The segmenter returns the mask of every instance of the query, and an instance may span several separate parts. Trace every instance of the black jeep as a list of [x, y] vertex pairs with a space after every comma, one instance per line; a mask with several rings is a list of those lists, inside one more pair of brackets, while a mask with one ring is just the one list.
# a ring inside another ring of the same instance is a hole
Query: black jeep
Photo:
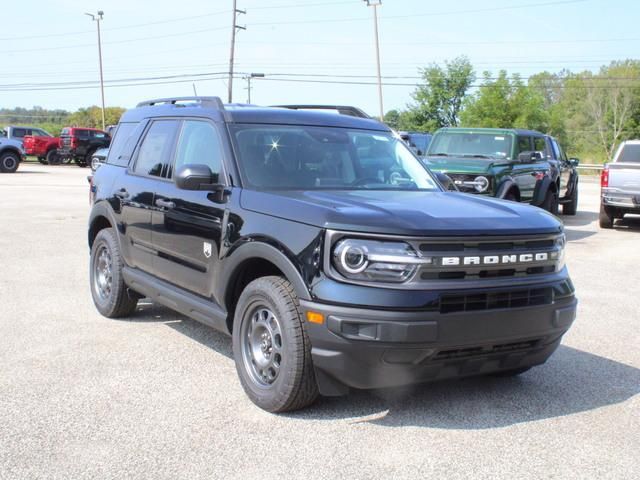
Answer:
[[60, 147], [58, 150], [58, 162], [69, 162], [73, 160], [79, 167], [85, 167], [91, 164], [91, 160], [93, 155], [96, 150], [109, 147], [111, 139], [109, 133], [101, 130], [89, 128], [70, 127], [66, 127], [62, 129], [60, 137]]
[[144, 296], [231, 335], [237, 371], [247, 395], [264, 410], [279, 412], [308, 406], [319, 394], [342, 395], [352, 388], [377, 388], [489, 373], [516, 375], [548, 360], [575, 318], [576, 298], [564, 261], [564, 229], [554, 216], [529, 206], [445, 190], [391, 129], [373, 119], [270, 107], [226, 106], [216, 97], [145, 101], [122, 117], [106, 161], [91, 180], [92, 207], [89, 222], [90, 288], [97, 309], [108, 318], [132, 315], [138, 299]]

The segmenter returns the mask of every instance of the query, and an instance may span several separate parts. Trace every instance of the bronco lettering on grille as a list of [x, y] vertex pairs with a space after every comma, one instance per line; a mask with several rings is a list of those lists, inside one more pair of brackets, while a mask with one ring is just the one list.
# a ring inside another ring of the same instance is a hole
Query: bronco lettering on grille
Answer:
[[480, 256], [448, 257], [442, 257], [441, 264], [443, 266], [476, 265], [499, 265], [515, 263], [527, 263], [544, 262], [549, 260], [549, 254], [545, 252], [539, 253], [528, 253], [516, 255], [496, 255]]

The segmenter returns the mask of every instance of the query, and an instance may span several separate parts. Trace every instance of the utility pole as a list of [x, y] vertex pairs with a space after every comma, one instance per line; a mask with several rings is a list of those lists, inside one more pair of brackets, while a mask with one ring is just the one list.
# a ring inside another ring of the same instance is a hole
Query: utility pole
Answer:
[[372, 6], [374, 14], [373, 16], [374, 20], [375, 47], [377, 67], [378, 96], [379, 98], [379, 113], [380, 121], [384, 121], [383, 95], [382, 92], [381, 67], [380, 60], [379, 43], [378, 24], [377, 7], [382, 5], [382, 0], [364, 0], [368, 6]]
[[233, 7], [232, 12], [233, 18], [231, 34], [230, 59], [229, 68], [228, 91], [228, 103], [232, 103], [233, 78], [234, 68], [234, 59], [235, 43], [236, 31], [239, 29], [246, 30], [246, 27], [237, 25], [237, 14], [246, 14], [246, 11], [241, 10], [237, 9], [237, 0], [233, 0]]
[[250, 73], [243, 78], [248, 81], [247, 82], [247, 89], [248, 93], [247, 102], [249, 105], [251, 102], [251, 79], [256, 78], [264, 78], [266, 74], [262, 73]]
[[106, 129], [105, 118], [105, 102], [104, 91], [103, 68], [102, 60], [101, 43], [101, 37], [100, 24], [103, 18], [104, 11], [98, 11], [96, 16], [87, 12], [84, 14], [91, 17], [93, 21], [96, 21], [97, 25], [98, 46], [99, 60], [100, 83], [102, 107], [101, 111], [102, 119], [102, 129], [105, 130]]

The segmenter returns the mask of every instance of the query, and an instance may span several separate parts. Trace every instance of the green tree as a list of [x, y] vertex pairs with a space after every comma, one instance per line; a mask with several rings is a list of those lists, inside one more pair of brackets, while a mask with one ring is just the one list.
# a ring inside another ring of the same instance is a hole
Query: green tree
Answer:
[[451, 61], [446, 61], [444, 68], [436, 64], [432, 64], [428, 67], [420, 71], [423, 83], [417, 87], [412, 96], [415, 103], [409, 106], [407, 121], [418, 130], [432, 131], [441, 127], [458, 126], [460, 112], [462, 108], [464, 98], [475, 79], [475, 75], [472, 65], [466, 57], [459, 57]]
[[[87, 108], [82, 108], [72, 114], [68, 120], [69, 124], [74, 126], [94, 128], [102, 128], [102, 123], [101, 108], [97, 106], [92, 106]], [[105, 110], [105, 125], [112, 125], [117, 124], [125, 109], [120, 107], [107, 107]]]
[[510, 80], [505, 70], [499, 72], [498, 77], [494, 79], [488, 71], [483, 74], [483, 83], [476, 94], [466, 100], [464, 110], [461, 115], [461, 122], [464, 126], [475, 127], [504, 128], [524, 128], [547, 131], [548, 127], [549, 114], [544, 107], [544, 97], [537, 89], [526, 86], [518, 75], [513, 75]]
[[385, 113], [383, 121], [391, 128], [395, 130], [400, 130], [400, 112], [396, 108]]

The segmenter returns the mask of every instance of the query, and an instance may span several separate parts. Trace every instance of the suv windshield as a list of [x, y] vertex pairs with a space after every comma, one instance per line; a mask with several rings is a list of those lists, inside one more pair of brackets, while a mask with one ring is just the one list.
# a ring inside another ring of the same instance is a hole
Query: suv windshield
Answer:
[[451, 156], [471, 156], [503, 158], [509, 159], [511, 152], [511, 145], [512, 141], [511, 136], [493, 133], [450, 132], [443, 132], [435, 135], [429, 147], [428, 155], [438, 155], [445, 154]]
[[246, 183], [259, 189], [330, 189], [438, 190], [436, 183], [429, 172], [415, 157], [404, 143], [389, 132], [384, 132], [325, 127], [245, 124], [231, 126], [243, 178]]
[[640, 144], [626, 144], [622, 149], [616, 162], [623, 162], [640, 163]]

